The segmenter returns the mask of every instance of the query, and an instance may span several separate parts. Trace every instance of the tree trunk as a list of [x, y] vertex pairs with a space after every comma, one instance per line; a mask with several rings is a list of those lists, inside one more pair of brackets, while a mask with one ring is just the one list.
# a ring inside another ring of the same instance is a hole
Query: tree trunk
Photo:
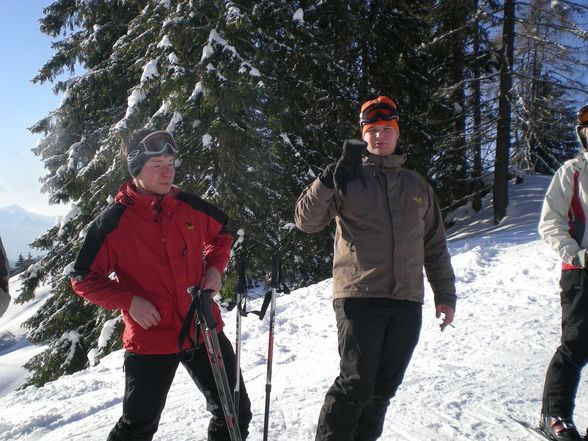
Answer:
[[[481, 210], [482, 206], [482, 183], [481, 179], [482, 173], [481, 146], [481, 79], [480, 81], [481, 70], [479, 64], [475, 63], [473, 69], [473, 80], [472, 89], [473, 101], [472, 105], [473, 109], [473, 126], [472, 153], [473, 157], [472, 176], [472, 209], [477, 212]], [[476, 60], [479, 58], [480, 48], [480, 28], [479, 19], [474, 23], [473, 38], [473, 48]], [[475, 0], [475, 9], [477, 11], [479, 2]]]
[[511, 92], [513, 80], [512, 76], [515, 15], [515, 0], [505, 0], [504, 9], [504, 18], [502, 40], [502, 57], [499, 93], [499, 115], [497, 131], [493, 196], [494, 223], [498, 224], [505, 217], [508, 204], [508, 172], [510, 148], [511, 106]]

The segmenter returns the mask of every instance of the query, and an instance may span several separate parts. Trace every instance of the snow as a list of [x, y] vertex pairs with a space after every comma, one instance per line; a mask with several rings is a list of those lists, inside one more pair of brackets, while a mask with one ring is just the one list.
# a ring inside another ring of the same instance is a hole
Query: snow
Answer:
[[130, 96], [128, 97], [127, 102], [128, 107], [124, 119], [128, 119], [134, 111], [136, 107], [140, 103], [145, 99], [146, 95], [145, 91], [141, 88], [137, 86], [132, 92]]
[[233, 243], [231, 251], [231, 256], [233, 256], [235, 251], [240, 249], [243, 242], [245, 238], [245, 230], [243, 229], [239, 229], [236, 234], [236, 236]]
[[[559, 340], [560, 313], [558, 284], [560, 259], [538, 236], [536, 228], [542, 200], [550, 178], [541, 176], [527, 176], [522, 184], [509, 186], [511, 200], [506, 219], [498, 226], [491, 225], [492, 213], [487, 203], [483, 210], [459, 222], [449, 230], [449, 246], [457, 279], [458, 302], [455, 326], [439, 332], [439, 320], [435, 319], [431, 290], [427, 287], [421, 337], [403, 383], [388, 410], [382, 440], [441, 441], [491, 440], [504, 441], [540, 439], [514, 419], [534, 424], [538, 421], [545, 371]], [[0, 391], [0, 440], [60, 441], [65, 440], [103, 441], [120, 415], [124, 377], [121, 350], [102, 359], [99, 364], [72, 375], [65, 376], [40, 388], [14, 389], [24, 381], [24, 371], [18, 367], [41, 348], [29, 344], [18, 324], [39, 306], [49, 290], [41, 287], [33, 304], [10, 306], [5, 316], [0, 319], [0, 336], [14, 335], [0, 346], [0, 373], [2, 380]], [[313, 439], [319, 411], [326, 391], [338, 373], [338, 361], [335, 320], [330, 297], [332, 281], [328, 279], [277, 298], [269, 439], [305, 440]], [[163, 441], [204, 441], [209, 417], [203, 397], [180, 366], [169, 395], [156, 439]], [[250, 440], [260, 439], [263, 430], [268, 332], [268, 316], [262, 321], [252, 316], [243, 319], [242, 368], [254, 415], [250, 430]], [[588, 382], [581, 381], [576, 407], [576, 422], [582, 430], [588, 423]], [[234, 341], [235, 310], [224, 312], [227, 336]], [[250, 309], [260, 309], [261, 298], [250, 301]], [[11, 289], [18, 289], [18, 281], [11, 279]]]
[[172, 45], [168, 34], [164, 35], [160, 41], [157, 45], [157, 48], [167, 48], [172, 47]]
[[182, 114], [178, 111], [174, 111], [173, 115], [169, 123], [166, 128], [166, 131], [173, 132], [171, 133], [175, 132], [177, 126], [182, 120]]
[[[142, 84], [146, 82], [152, 78], [158, 77], [159, 73], [157, 68], [157, 64], [158, 60], [156, 59], [152, 59], [144, 66], [141, 77], [140, 82]], [[130, 103], [128, 104], [132, 107]]]
[[302, 8], [298, 8], [295, 12], [293, 16], [293, 21], [297, 21], [301, 23], [304, 23], [304, 12]]
[[279, 136], [283, 139], [284, 143], [288, 144], [288, 145], [292, 146], [292, 144], [289, 138], [288, 134], [283, 132], [282, 134], [281, 132]]
[[259, 77], [261, 76], [261, 72], [256, 68], [250, 65], [249, 63], [243, 62], [240, 67], [239, 71], [238, 72], [243, 74], [247, 74], [247, 73], [253, 77]]
[[154, 119], [162, 115], [166, 114], [170, 106], [170, 100], [166, 99], [167, 100], [163, 100], [161, 105], [159, 109], [153, 114], [152, 119]]
[[179, 64], [179, 59], [175, 53], [173, 52], [168, 55], [168, 60], [170, 63], [171, 64]]
[[[229, 51], [232, 57], [236, 57], [241, 63], [238, 73], [247, 74], [253, 77], [260, 77], [261, 75], [260, 71], [249, 63], [243, 60], [235, 48], [231, 45], [213, 28], [209, 34], [208, 43], [203, 49], [200, 62], [202, 63], [206, 60], [213, 56], [214, 52], [213, 43], [219, 46], [221, 51]], [[217, 70], [210, 62], [206, 67], [207, 71], [210, 72]], [[219, 78], [224, 79], [223, 75], [218, 74]]]
[[74, 205], [71, 208], [64, 216], [59, 218], [59, 227], [58, 236], [61, 236], [63, 232], [66, 225], [74, 219], [81, 214], [81, 209], [80, 211], [79, 207]]
[[196, 85], [191, 95], [188, 100], [189, 102], [192, 101], [196, 100], [199, 96], [203, 94], [205, 90], [202, 81], [199, 81]]
[[[8, 309], [0, 319], [0, 397], [10, 394], [23, 383], [27, 375], [27, 371], [22, 366], [31, 358], [42, 351], [45, 347], [30, 344], [26, 339], [27, 330], [20, 325], [29, 319], [48, 297], [50, 290], [46, 287], [37, 289], [35, 299], [27, 304], [15, 304], [13, 300]], [[21, 286], [21, 282], [16, 275], [10, 281], [9, 291], [14, 299]], [[0, 440], [4, 440], [4, 426], [4, 422], [0, 420]]]
[[211, 148], [213, 143], [213, 139], [211, 135], [207, 133], [202, 136], [202, 144], [204, 149], [209, 149]]
[[102, 348], [106, 347], [111, 337], [115, 330], [117, 324], [122, 321], [122, 317], [120, 316], [116, 318], [106, 321], [101, 331], [98, 341], [98, 348], [93, 348], [88, 352], [88, 356], [89, 360], [91, 366], [95, 366], [97, 363], [96, 357], [100, 350]]

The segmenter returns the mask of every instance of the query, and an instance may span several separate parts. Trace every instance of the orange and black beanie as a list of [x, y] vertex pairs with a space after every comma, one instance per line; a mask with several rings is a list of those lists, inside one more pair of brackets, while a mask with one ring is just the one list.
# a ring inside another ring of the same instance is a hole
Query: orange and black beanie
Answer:
[[[368, 129], [375, 126], [382, 125], [388, 125], [394, 127], [399, 137], [400, 134], [398, 122], [399, 118], [389, 121], [379, 119], [373, 123], [361, 125], [360, 123], [362, 137]], [[391, 105], [395, 109], [397, 109], [397, 105], [393, 100], [386, 96], [379, 96], [378, 98], [365, 102], [361, 107], [360, 118], [364, 111], [369, 108], [369, 107], [379, 103], [385, 103]]]

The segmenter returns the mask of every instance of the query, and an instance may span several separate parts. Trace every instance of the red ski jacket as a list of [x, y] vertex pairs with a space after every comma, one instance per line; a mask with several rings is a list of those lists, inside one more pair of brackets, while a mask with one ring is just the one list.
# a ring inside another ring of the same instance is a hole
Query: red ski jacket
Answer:
[[[125, 349], [131, 352], [143, 354], [168, 354], [178, 352], [178, 337], [192, 298], [187, 292], [188, 287], [198, 285], [206, 267], [213, 266], [222, 274], [229, 258], [232, 238], [226, 231], [227, 216], [217, 208], [192, 194], [182, 192], [174, 187], [164, 198], [136, 193], [133, 183], [129, 182], [122, 185], [114, 203], [91, 223], [83, 244], [70, 275], [71, 284], [75, 292], [92, 303], [111, 310], [121, 309], [125, 325], [123, 339]], [[146, 330], [131, 318], [128, 312], [131, 300], [136, 295], [149, 300], [158, 310], [162, 319], [158, 325]], [[213, 301], [213, 310], [219, 325], [216, 329], [219, 333], [223, 326], [218, 306]], [[184, 349], [190, 346], [186, 340]]]

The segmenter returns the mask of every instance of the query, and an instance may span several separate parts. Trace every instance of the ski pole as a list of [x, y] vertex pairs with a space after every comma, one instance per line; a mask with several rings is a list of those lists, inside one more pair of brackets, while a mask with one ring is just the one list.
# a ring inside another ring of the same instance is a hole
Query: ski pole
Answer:
[[279, 274], [280, 258], [278, 255], [273, 255], [272, 258], [271, 299], [270, 314], [268, 352], [267, 365], [266, 388], [265, 413], [264, 418], [264, 424], [263, 441], [267, 441], [268, 437], [270, 401], [273, 354], [274, 332], [275, 310], [276, 293], [279, 285], [278, 274]]
[[236, 261], [237, 282], [236, 291], [237, 310], [236, 315], [236, 331], [235, 354], [236, 358], [235, 365], [235, 384], [233, 396], [234, 405], [236, 409], [239, 409], [240, 397], [240, 378], [241, 338], [241, 303], [246, 291], [245, 266], [243, 259], [239, 258]]
[[195, 334], [194, 339], [198, 338], [196, 332], [200, 323], [209, 360], [213, 374], [231, 441], [242, 441], [240, 430], [237, 424], [235, 409], [230, 390], [225, 368], [224, 361], [215, 329], [218, 325], [214, 317], [211, 306], [213, 290], [201, 290], [197, 287], [189, 287], [188, 291], [196, 304], [195, 327]]

